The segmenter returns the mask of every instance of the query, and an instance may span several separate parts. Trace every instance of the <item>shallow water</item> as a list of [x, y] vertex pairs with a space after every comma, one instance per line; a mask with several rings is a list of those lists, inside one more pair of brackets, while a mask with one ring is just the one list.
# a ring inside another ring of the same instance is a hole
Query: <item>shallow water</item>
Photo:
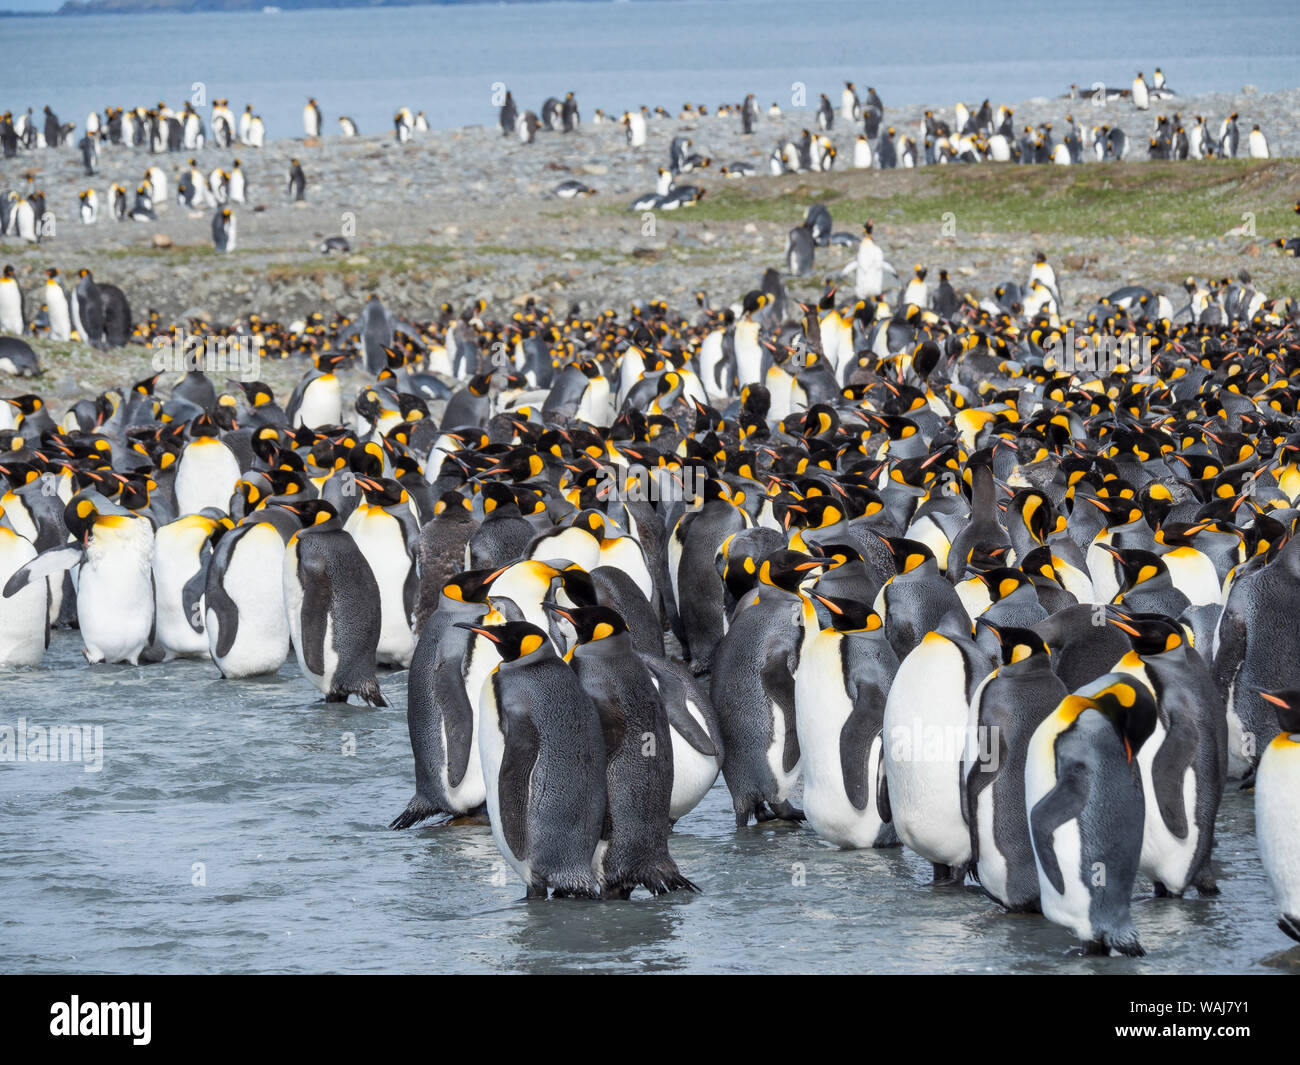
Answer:
[[673, 854], [704, 893], [653, 899], [641, 892], [629, 903], [522, 902], [523, 886], [501, 861], [486, 827], [421, 828], [398, 834], [385, 826], [410, 798], [413, 780], [405, 717], [405, 672], [382, 675], [389, 710], [323, 704], [289, 661], [277, 677], [258, 682], [223, 682], [209, 663], [179, 662], [144, 667], [84, 665], [77, 633], [59, 632], [41, 670], [0, 675], [0, 725], [101, 724], [105, 755], [99, 773], [74, 764], [0, 762], [0, 972], [236, 972], [545, 971], [680, 972], [1300, 972], [1300, 952], [1277, 930], [1268, 887], [1256, 854], [1250, 796], [1231, 791], [1220, 814], [1216, 870], [1224, 893], [1216, 900], [1139, 900], [1133, 908], [1147, 959], [1073, 959], [1070, 935], [1037, 917], [1004, 915], [975, 889], [933, 889], [928, 865], [905, 851], [842, 852], [826, 847], [805, 827], [735, 828], [722, 781], [674, 832]]
[[309, 95], [319, 98], [326, 136], [338, 134], [337, 115], [350, 114], [364, 133], [389, 132], [398, 106], [425, 111], [434, 128], [496, 123], [491, 86], [500, 81], [512, 89], [521, 109], [540, 109], [544, 98], [574, 90], [587, 118], [597, 106], [611, 113], [646, 104], [675, 110], [686, 99], [711, 107], [754, 91], [763, 107], [774, 100], [789, 108], [794, 82], [805, 83], [810, 107], [824, 91], [836, 106], [844, 80], [875, 87], [886, 104], [951, 108], [956, 99], [1009, 103], [1102, 83], [1127, 88], [1137, 72], [1163, 67], [1171, 87], [1183, 93], [1235, 92], [1248, 83], [1266, 91], [1294, 88], [1300, 63], [1300, 7], [1291, 0], [1262, 0], [1233, 8], [1184, 0], [1091, 0], [1084, 4], [1044, 6], [1037, 0], [1012, 0], [992, 6], [947, 0], [890, 5], [848, 0], [677, 0], [673, 2], [519, 4], [227, 14], [111, 16], [1, 20], [0, 110], [52, 105], [63, 121], [83, 123], [89, 110], [166, 102], [178, 108], [201, 83], [206, 102], [225, 95], [237, 113], [250, 101], [266, 120], [268, 137], [302, 137], [301, 110]]

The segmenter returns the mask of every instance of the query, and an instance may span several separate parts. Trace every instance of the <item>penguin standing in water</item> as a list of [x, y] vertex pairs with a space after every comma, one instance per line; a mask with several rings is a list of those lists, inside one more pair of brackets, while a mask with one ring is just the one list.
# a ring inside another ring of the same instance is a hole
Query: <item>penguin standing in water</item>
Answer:
[[416, 791], [406, 808], [388, 826], [395, 830], [406, 829], [432, 817], [453, 818], [474, 815], [485, 808], [486, 792], [478, 740], [478, 717], [483, 684], [501, 660], [494, 642], [464, 628], [461, 623], [492, 625], [504, 623], [505, 617], [486, 603], [491, 584], [503, 571], [476, 570], [458, 573], [441, 586], [438, 603], [421, 632], [408, 675], [408, 726], [415, 763]]
[[49, 640], [49, 591], [45, 580], [32, 580], [11, 592], [8, 586], [11, 578], [38, 555], [31, 541], [7, 526], [0, 525], [0, 579], [5, 580], [4, 595], [0, 600], [0, 668], [39, 667]]
[[206, 571], [204, 595], [206, 637], [211, 658], [225, 678], [239, 678], [276, 673], [285, 660], [290, 650], [290, 631], [285, 606], [283, 575], [285, 541], [273, 523], [250, 518], [219, 538]]
[[378, 663], [404, 668], [410, 666], [415, 647], [410, 620], [414, 607], [419, 578], [412, 557], [412, 549], [419, 533], [407, 491], [396, 481], [357, 476], [353, 483], [360, 486], [364, 497], [348, 517], [343, 528], [354, 540], [369, 564], [378, 585], [381, 616], [380, 633], [376, 651]]
[[210, 650], [204, 627], [203, 598], [213, 543], [228, 528], [210, 516], [199, 514], [188, 514], [157, 528], [155, 536], [155, 550], [152, 564], [155, 601], [155, 640], [162, 647], [166, 660], [178, 657], [206, 657]]
[[688, 670], [674, 660], [655, 654], [639, 653], [639, 657], [650, 672], [652, 681], [662, 700], [667, 714], [673, 750], [673, 773], [670, 816], [674, 823], [695, 808], [716, 782], [724, 756], [724, 747], [716, 715], [708, 696]]
[[605, 746], [607, 807], [595, 865], [606, 898], [626, 899], [638, 885], [657, 895], [682, 888], [699, 890], [682, 874], [669, 852], [670, 808], [673, 786], [673, 749], [665, 706], [649, 670], [635, 653], [627, 627], [620, 614], [606, 606], [567, 608], [551, 605], [547, 608], [573, 626], [577, 640], [570, 664], [598, 713]]
[[1069, 692], [1052, 670], [1049, 649], [1034, 631], [1009, 627], [994, 630], [1000, 645], [1001, 665], [985, 680], [972, 698], [966, 756], [963, 767], [965, 808], [971, 829], [971, 871], [987, 895], [1012, 912], [1039, 910], [1039, 885], [1025, 802], [1024, 774], [1029, 742], [1035, 730]]
[[1151, 737], [1136, 754], [1147, 804], [1140, 872], [1152, 878], [1156, 896], [1180, 896], [1193, 885], [1201, 896], [1219, 894], [1210, 864], [1216, 817], [1227, 774], [1227, 723], [1223, 703], [1199, 654], [1187, 645], [1182, 627], [1164, 616], [1150, 615], [1110, 619], [1112, 624], [1129, 634], [1133, 647], [1113, 669], [1143, 682], [1155, 698], [1157, 713]]
[[299, 517], [304, 527], [291, 537], [283, 558], [283, 584], [291, 638], [302, 673], [325, 694], [327, 702], [343, 702], [352, 693], [374, 706], [387, 706], [375, 676], [377, 648], [381, 626], [379, 589], [372, 570], [354, 540], [343, 529], [333, 506], [318, 499], [296, 506], [284, 506]]
[[773, 553], [759, 565], [758, 592], [740, 609], [716, 651], [711, 680], [711, 692], [726, 750], [722, 772], [731, 795], [737, 827], [746, 827], [751, 813], [760, 822], [774, 819], [803, 820], [805, 815], [788, 800], [801, 771], [794, 688], [803, 626], [801, 583], [824, 564], [823, 560], [785, 549]]
[[885, 801], [900, 841], [932, 864], [934, 885], [961, 885], [972, 857], [970, 833], [966, 821], [962, 769], [970, 701], [993, 665], [970, 637], [966, 616], [959, 611], [948, 616], [902, 660], [885, 704], [884, 721]]
[[894, 846], [898, 840], [887, 815], [881, 787], [885, 737], [883, 733], [885, 702], [899, 664], [878, 616], [862, 602], [813, 593], [813, 597], [829, 612], [831, 625], [821, 629], [811, 600], [803, 603], [804, 637], [795, 678], [795, 720], [804, 773], [803, 807], [809, 823], [821, 838], [842, 848]]
[[288, 182], [288, 194], [291, 201], [296, 202], [305, 202], [306, 177], [298, 159], [294, 157], [291, 161]]
[[236, 217], [232, 209], [228, 207], [224, 207], [217, 210], [214, 214], [212, 224], [212, 236], [214, 247], [218, 252], [231, 252], [235, 250], [236, 246], [237, 226]]
[[1268, 744], [1261, 757], [1255, 780], [1255, 825], [1260, 858], [1271, 884], [1279, 913], [1278, 928], [1293, 940], [1300, 942], [1300, 824], [1295, 813], [1300, 807], [1300, 691], [1290, 689], [1260, 693], [1261, 698], [1274, 709], [1280, 731]]
[[3, 595], [10, 598], [32, 581], [77, 566], [77, 619], [83, 643], [83, 653], [89, 663], [137, 663], [152, 639], [154, 624], [154, 604], [152, 566], [155, 533], [149, 520], [105, 500], [96, 493], [78, 493], [65, 507], [64, 520], [69, 532], [79, 543], [50, 547], [17, 571], [4, 586]]
[[1033, 733], [1026, 761], [1025, 798], [1037, 869], [1042, 913], [1050, 920], [1072, 931], [1081, 941], [1083, 954], [1107, 954], [1112, 950], [1128, 957], [1145, 955], [1130, 916], [1130, 902], [1141, 856], [1145, 810], [1141, 773], [1135, 757], [1155, 726], [1156, 706], [1146, 686], [1128, 675], [1108, 674], [1066, 697]]
[[600, 718], [573, 670], [557, 656], [544, 630], [523, 621], [489, 625], [454, 623], [493, 642], [502, 660], [482, 686], [478, 724], [479, 746], [492, 835], [501, 855], [524, 881], [528, 899], [544, 898], [550, 890], [556, 897], [600, 898], [601, 886], [593, 870], [607, 809], [606, 754]]

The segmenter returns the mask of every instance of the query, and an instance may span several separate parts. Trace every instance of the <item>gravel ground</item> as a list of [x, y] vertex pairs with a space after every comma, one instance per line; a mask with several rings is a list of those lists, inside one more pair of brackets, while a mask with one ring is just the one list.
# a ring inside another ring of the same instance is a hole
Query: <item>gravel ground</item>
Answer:
[[[76, 149], [43, 150], [0, 162], [0, 188], [24, 189], [31, 173], [57, 218], [56, 237], [36, 247], [0, 238], [0, 261], [13, 263], [30, 303], [51, 264], [72, 279], [83, 265], [125, 290], [138, 320], [152, 307], [168, 322], [200, 314], [224, 322], [254, 311], [268, 318], [292, 319], [313, 310], [354, 312], [372, 290], [404, 318], [430, 319], [440, 303], [486, 298], [499, 316], [530, 293], [561, 306], [573, 301], [624, 308], [634, 299], [662, 298], [681, 306], [701, 287], [727, 302], [754, 286], [763, 268], [779, 264], [786, 235], [821, 182], [849, 183], [871, 195], [895, 195], [924, 182], [927, 171], [853, 172], [850, 168], [855, 130], [838, 121], [830, 136], [840, 154], [836, 174], [767, 178], [766, 159], [777, 141], [816, 125], [811, 111], [762, 118], [757, 135], [744, 137], [736, 116], [653, 120], [646, 148], [630, 150], [617, 123], [585, 124], [574, 135], [542, 134], [528, 147], [488, 126], [421, 133], [407, 146], [382, 138], [271, 141], [264, 149], [204, 150], [194, 155], [203, 173], [240, 157], [249, 182], [248, 204], [238, 207], [239, 248], [220, 256], [210, 246], [210, 210], [189, 211], [173, 201], [177, 170], [188, 154], [151, 156], [141, 150], [105, 147], [98, 176], [85, 179]], [[1295, 277], [1295, 262], [1259, 246], [1278, 233], [1260, 233], [1257, 241], [1222, 233], [1174, 234], [1164, 238], [1096, 236], [1083, 232], [1049, 246], [1062, 278], [1067, 313], [1088, 305], [1097, 293], [1140, 279], [1172, 292], [1173, 279], [1189, 274], [1224, 276], [1248, 265], [1264, 289]], [[1120, 125], [1131, 139], [1129, 168], [1137, 166], [1156, 114], [1205, 115], [1212, 131], [1226, 112], [1236, 109], [1243, 138], [1256, 121], [1268, 134], [1274, 158], [1300, 156], [1300, 90], [1259, 95], [1248, 88], [1241, 93], [1177, 97], [1140, 114], [1125, 100], [1098, 107], [1087, 100], [1033, 98], [1015, 106], [1015, 128], [1051, 121], [1059, 133], [1069, 112], [1084, 126]], [[894, 224], [877, 228], [877, 238], [902, 273], [914, 262], [948, 266], [957, 286], [982, 294], [1006, 277], [1023, 277], [1042, 236], [1031, 231], [969, 231], [944, 240], [935, 223]], [[789, 191], [789, 218], [705, 220], [703, 208], [658, 215], [653, 236], [643, 232], [642, 216], [625, 209], [633, 196], [650, 190], [674, 135], [692, 137], [694, 150], [712, 156], [713, 167], [682, 178], [712, 191], [736, 185]], [[150, 163], [162, 166], [171, 186], [157, 223], [117, 223], [107, 216], [107, 188], [112, 181], [133, 189]], [[100, 223], [82, 226], [77, 219], [77, 194], [92, 181], [101, 198]], [[286, 189], [289, 158], [299, 157], [308, 177], [307, 203], [289, 204]], [[599, 190], [594, 198], [565, 202], [548, 196], [559, 181], [578, 177]], [[327, 257], [316, 251], [321, 240], [351, 227], [351, 255]], [[915, 136], [922, 108], [886, 109], [885, 122]], [[752, 162], [763, 176], [727, 182], [717, 168], [737, 160]], [[818, 259], [818, 274], [847, 263], [851, 250], [832, 248]], [[1297, 186], [1269, 193], [1285, 204], [1300, 196]], [[835, 228], [857, 232], [857, 217], [839, 216]], [[108, 356], [79, 361], [77, 367], [103, 365]], [[821, 277], [798, 283], [815, 292]], [[160, 235], [171, 243], [161, 250], [152, 244]], [[951, 122], [950, 106], [935, 113]]]

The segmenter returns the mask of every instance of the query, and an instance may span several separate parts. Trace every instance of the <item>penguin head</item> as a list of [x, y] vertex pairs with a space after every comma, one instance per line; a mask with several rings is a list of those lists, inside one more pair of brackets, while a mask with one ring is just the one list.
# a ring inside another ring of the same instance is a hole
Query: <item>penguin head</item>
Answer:
[[628, 631], [625, 621], [618, 612], [605, 605], [595, 605], [576, 607], [564, 607], [552, 601], [548, 601], [542, 604], [550, 613], [567, 621], [573, 626], [580, 646], [612, 638]]
[[793, 593], [797, 592], [802, 583], [808, 579], [814, 570], [824, 567], [828, 561], [823, 558], [810, 556], [800, 552], [782, 548], [772, 553], [758, 566], [758, 582]]
[[1115, 610], [1107, 619], [1111, 624], [1128, 634], [1133, 649], [1139, 657], [1153, 656], [1176, 650], [1186, 643], [1186, 636], [1181, 626], [1174, 620], [1160, 614], [1125, 614]]
[[1152, 694], [1144, 683], [1127, 674], [1109, 673], [1091, 682], [1065, 698], [1057, 710], [1074, 719], [1085, 709], [1094, 709], [1103, 714], [1113, 725], [1125, 745], [1127, 758], [1130, 763], [1142, 745], [1152, 734], [1157, 720], [1157, 708]]
[[873, 632], [882, 630], [883, 622], [879, 615], [864, 602], [858, 600], [824, 595], [814, 591], [811, 596], [823, 605], [829, 613], [832, 626], [836, 632]]
[[1041, 636], [1035, 630], [1008, 626], [998, 626], [979, 617], [975, 624], [988, 629], [998, 640], [1000, 647], [1001, 661], [1003, 665], [1013, 665], [1027, 660], [1036, 655], [1050, 655], [1050, 651]]
[[998, 602], [1014, 594], [1024, 587], [1032, 587], [1032, 582], [1023, 572], [1004, 566], [999, 566], [979, 574], [979, 578], [987, 585], [992, 602]]
[[1292, 689], [1269, 691], [1259, 691], [1260, 698], [1274, 707], [1281, 732], [1287, 735], [1300, 734], [1300, 691]]
[[1139, 549], [1119, 549], [1105, 545], [1099, 545], [1116, 560], [1124, 578], [1124, 592], [1130, 591], [1140, 585], [1146, 585], [1152, 587], [1163, 578], [1166, 584], [1169, 580], [1168, 569], [1161, 557], [1152, 552]]
[[476, 633], [494, 644], [504, 662], [513, 662], [533, 656], [543, 657], [554, 654], [548, 637], [541, 629], [531, 623], [520, 621], [508, 621], [502, 624], [484, 625], [465, 622], [456, 623], [456, 627]]
[[888, 547], [893, 557], [897, 573], [902, 574], [909, 573], [936, 559], [933, 552], [922, 542], [901, 537], [885, 536], [877, 533], [878, 538]]
[[485, 603], [492, 584], [505, 570], [505, 566], [494, 570], [482, 569], [464, 571], [454, 575], [442, 585], [442, 594], [454, 601], [468, 603]]
[[293, 503], [281, 503], [280, 506], [297, 516], [303, 529], [320, 529], [327, 526], [339, 528], [337, 509], [328, 502], [317, 498]]

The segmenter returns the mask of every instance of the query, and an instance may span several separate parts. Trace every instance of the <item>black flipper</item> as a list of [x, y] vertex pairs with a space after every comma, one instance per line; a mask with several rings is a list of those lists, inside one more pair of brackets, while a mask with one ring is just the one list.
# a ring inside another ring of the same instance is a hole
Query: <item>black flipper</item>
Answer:
[[1189, 831], [1183, 791], [1184, 776], [1196, 753], [1198, 736], [1194, 722], [1181, 716], [1174, 719], [1169, 732], [1156, 752], [1151, 767], [1152, 787], [1162, 820], [1171, 833], [1178, 839], [1186, 839]]
[[1077, 763], [1069, 765], [1064, 775], [1058, 777], [1055, 787], [1034, 806], [1029, 817], [1036, 852], [1044, 873], [1055, 890], [1062, 895], [1065, 890], [1063, 875], [1056, 858], [1052, 837], [1058, 827], [1079, 815], [1087, 801], [1089, 790], [1087, 767]]
[[200, 546], [199, 559], [199, 568], [185, 584], [182, 589], [182, 604], [187, 622], [195, 633], [204, 633], [203, 614], [197, 608], [206, 591], [206, 581], [213, 551], [206, 541]]
[[840, 738], [840, 754], [841, 768], [846, 795], [855, 810], [865, 811], [870, 799], [870, 756], [872, 744], [881, 731], [882, 723], [877, 715], [884, 701], [883, 694], [876, 685], [859, 685], [855, 695], [854, 708], [842, 728]]
[[309, 669], [314, 675], [323, 677], [325, 672], [324, 655], [324, 645], [331, 601], [331, 587], [328, 571], [323, 559], [311, 553], [303, 553], [301, 540], [298, 552], [298, 575], [303, 591], [301, 610], [301, 630], [303, 658]]
[[530, 778], [539, 752], [539, 736], [530, 718], [523, 714], [512, 715], [507, 712], [502, 715], [505, 727], [504, 750], [497, 780], [502, 834], [513, 855], [521, 859], [527, 854], [527, 814]]
[[78, 545], [69, 544], [50, 548], [42, 552], [12, 574], [3, 588], [3, 598], [10, 598], [34, 580], [67, 570], [80, 563], [84, 556], [84, 549]]

